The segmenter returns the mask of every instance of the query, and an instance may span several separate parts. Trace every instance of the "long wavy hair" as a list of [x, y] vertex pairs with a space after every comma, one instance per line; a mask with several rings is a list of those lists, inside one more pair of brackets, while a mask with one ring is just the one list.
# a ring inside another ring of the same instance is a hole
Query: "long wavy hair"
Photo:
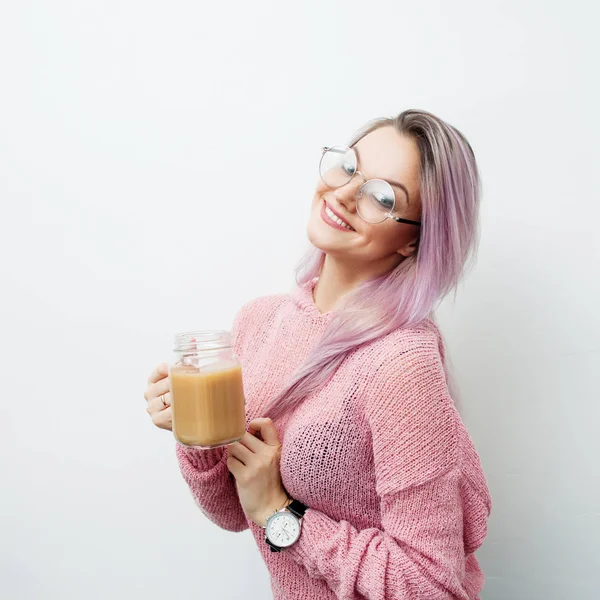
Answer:
[[[417, 251], [389, 272], [364, 282], [345, 296], [343, 304], [316, 345], [282, 391], [267, 403], [269, 407], [264, 415], [273, 419], [285, 413], [323, 386], [350, 352], [399, 328], [411, 327], [432, 316], [435, 307], [447, 293], [455, 289], [475, 251], [478, 237], [478, 217], [481, 183], [473, 150], [462, 132], [427, 111], [409, 109], [392, 118], [381, 118], [373, 120], [355, 134], [349, 145], [352, 146], [369, 133], [381, 127], [393, 126], [399, 134], [413, 138], [417, 144], [420, 155], [420, 194], [422, 209], [420, 235]], [[323, 251], [313, 247], [299, 264], [296, 274], [297, 285], [306, 285], [320, 274], [325, 258]]]

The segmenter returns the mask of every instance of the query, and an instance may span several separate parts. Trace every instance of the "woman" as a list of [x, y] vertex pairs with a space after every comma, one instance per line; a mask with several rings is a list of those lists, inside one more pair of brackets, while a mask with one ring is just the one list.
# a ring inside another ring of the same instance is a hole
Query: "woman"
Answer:
[[[314, 249], [300, 267], [297, 287], [292, 293], [258, 298], [240, 309], [233, 326], [234, 348], [243, 366], [248, 428], [242, 440], [225, 448], [202, 450], [176, 447], [182, 473], [203, 513], [217, 525], [233, 532], [250, 528], [270, 572], [275, 599], [365, 598], [383, 600], [478, 599], [485, 579], [473, 552], [483, 544], [492, 503], [479, 458], [450, 395], [441, 335], [431, 319], [436, 303], [456, 285], [475, 244], [480, 183], [474, 155], [464, 135], [428, 111], [408, 110], [392, 119], [377, 119], [357, 135], [350, 145], [324, 148], [307, 232]], [[152, 373], [146, 393], [149, 412], [156, 426], [170, 429], [171, 413], [165, 364]]]

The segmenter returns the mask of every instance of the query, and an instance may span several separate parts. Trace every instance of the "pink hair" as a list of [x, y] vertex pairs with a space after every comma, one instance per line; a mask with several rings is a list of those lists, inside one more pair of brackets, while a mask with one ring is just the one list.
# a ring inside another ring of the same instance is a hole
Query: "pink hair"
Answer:
[[[266, 416], [274, 418], [286, 412], [323, 386], [350, 352], [399, 328], [413, 326], [431, 316], [438, 302], [458, 284], [469, 259], [474, 256], [478, 233], [478, 210], [481, 185], [473, 150], [461, 132], [429, 112], [410, 109], [393, 118], [382, 118], [372, 121], [354, 136], [351, 146], [372, 131], [385, 126], [393, 126], [400, 134], [412, 137], [418, 145], [420, 156], [420, 194], [422, 207], [420, 240], [417, 252], [404, 260], [394, 269], [383, 275], [366, 281], [346, 295], [342, 309], [334, 318], [319, 342], [299, 368], [285, 389], [269, 402]], [[313, 247], [298, 266], [296, 279], [299, 285], [306, 285], [319, 275], [325, 259], [325, 252]]]

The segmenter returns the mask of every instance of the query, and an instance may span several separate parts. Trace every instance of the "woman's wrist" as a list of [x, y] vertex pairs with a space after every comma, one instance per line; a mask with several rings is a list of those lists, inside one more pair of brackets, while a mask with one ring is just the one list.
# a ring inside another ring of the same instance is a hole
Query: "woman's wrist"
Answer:
[[285, 500], [276, 505], [280, 508], [274, 508], [267, 513], [266, 516], [256, 522], [261, 528], [265, 529], [268, 520], [270, 516], [282, 510], [288, 506], [294, 501], [286, 492], [286, 496]]

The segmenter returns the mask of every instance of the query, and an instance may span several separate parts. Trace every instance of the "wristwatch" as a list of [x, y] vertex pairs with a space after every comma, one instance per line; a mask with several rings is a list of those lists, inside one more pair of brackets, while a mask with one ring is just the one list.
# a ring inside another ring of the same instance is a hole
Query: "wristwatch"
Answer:
[[265, 528], [266, 534], [265, 541], [270, 548], [272, 552], [278, 552], [294, 544], [300, 538], [302, 519], [308, 507], [303, 504], [299, 501], [294, 499], [289, 505], [273, 513], [268, 519]]

